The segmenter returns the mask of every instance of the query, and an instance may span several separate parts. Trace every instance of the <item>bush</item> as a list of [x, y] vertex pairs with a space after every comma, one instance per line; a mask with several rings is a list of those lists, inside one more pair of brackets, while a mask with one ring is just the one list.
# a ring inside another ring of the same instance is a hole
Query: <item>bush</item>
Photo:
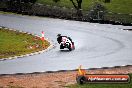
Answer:
[[91, 19], [103, 20], [104, 18], [104, 14], [105, 16], [106, 11], [105, 7], [101, 4], [99, 3], [95, 3], [92, 7], [90, 11], [89, 10], [89, 14], [88, 14]]
[[61, 0], [52, 0], [56, 3], [60, 1]]

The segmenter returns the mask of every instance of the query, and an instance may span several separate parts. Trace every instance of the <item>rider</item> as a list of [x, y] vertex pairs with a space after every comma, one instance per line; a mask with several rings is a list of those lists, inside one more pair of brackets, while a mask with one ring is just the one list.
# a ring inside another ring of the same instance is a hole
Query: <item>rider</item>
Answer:
[[61, 36], [61, 34], [58, 34], [57, 37], [58, 37], [57, 40], [59, 44], [62, 42], [62, 38], [64, 37], [71, 41], [71, 43], [73, 43], [71, 38], [66, 36]]

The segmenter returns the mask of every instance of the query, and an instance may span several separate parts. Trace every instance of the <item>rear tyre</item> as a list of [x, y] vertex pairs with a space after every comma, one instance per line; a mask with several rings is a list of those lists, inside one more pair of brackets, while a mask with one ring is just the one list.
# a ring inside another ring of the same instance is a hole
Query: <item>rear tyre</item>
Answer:
[[64, 49], [63, 45], [61, 43], [60, 48], [60, 49]]

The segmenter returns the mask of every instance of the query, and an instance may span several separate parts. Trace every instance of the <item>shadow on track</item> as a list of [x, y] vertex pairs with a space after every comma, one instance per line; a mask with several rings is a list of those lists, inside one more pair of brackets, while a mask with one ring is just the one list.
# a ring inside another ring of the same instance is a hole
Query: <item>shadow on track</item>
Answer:
[[60, 52], [70, 52], [72, 51], [66, 50], [60, 50]]

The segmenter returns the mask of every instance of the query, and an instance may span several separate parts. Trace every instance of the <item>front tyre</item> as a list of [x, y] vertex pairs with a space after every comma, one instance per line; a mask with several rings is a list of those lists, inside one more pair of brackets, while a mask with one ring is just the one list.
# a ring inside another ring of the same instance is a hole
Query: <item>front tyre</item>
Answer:
[[72, 48], [74, 51], [75, 47], [74, 42], [73, 41], [72, 45], [73, 43]]
[[69, 48], [68, 47], [69, 51], [73, 50], [70, 48]]

